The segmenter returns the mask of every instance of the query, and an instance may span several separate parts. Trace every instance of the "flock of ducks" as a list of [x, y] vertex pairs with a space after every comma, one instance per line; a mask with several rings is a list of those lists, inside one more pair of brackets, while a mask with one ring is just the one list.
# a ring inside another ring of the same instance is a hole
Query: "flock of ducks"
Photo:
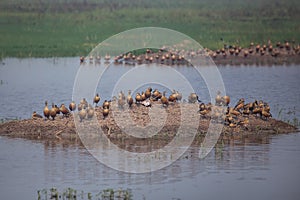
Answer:
[[[130, 89], [126, 96], [121, 90], [117, 97], [113, 97], [113, 100], [104, 100], [100, 109], [98, 105], [101, 99], [99, 94], [96, 94], [93, 100], [94, 107], [84, 98], [77, 104], [73, 101], [70, 103], [68, 108], [63, 104], [59, 107], [53, 103], [51, 108], [48, 107], [48, 103], [46, 100], [43, 112], [45, 120], [55, 120], [59, 115], [63, 118], [68, 118], [72, 112], [75, 112], [77, 108], [80, 123], [84, 120], [94, 118], [96, 108], [103, 116], [104, 121], [111, 111], [111, 106], [112, 102], [116, 103], [118, 109], [122, 110], [126, 107], [133, 110], [132, 104], [136, 104], [138, 106], [142, 105], [149, 108], [155, 102], [160, 103], [163, 108], [166, 108], [173, 104], [173, 105], [177, 102], [186, 102], [186, 100], [182, 100], [182, 94], [174, 89], [169, 96], [166, 96], [166, 91], [161, 92], [157, 89], [153, 90], [149, 86], [145, 91], [139, 92], [133, 97]], [[268, 120], [272, 116], [270, 112], [270, 106], [265, 102], [256, 100], [253, 102], [245, 103], [244, 98], [241, 98], [234, 107], [230, 107], [230, 97], [226, 95], [222, 97], [219, 91], [215, 98], [215, 104], [209, 103], [206, 104], [201, 101], [196, 93], [192, 93], [188, 96], [187, 103], [199, 104], [199, 109], [198, 111], [201, 117], [207, 119], [212, 119], [234, 128], [240, 125], [247, 127], [249, 123], [249, 117], [251, 114], [264, 120]], [[44, 117], [33, 111], [32, 118], [35, 119]]]
[[[224, 47], [220, 49], [214, 51], [207, 48], [196, 50], [185, 51], [183, 50], [180, 51], [176, 49], [170, 52], [168, 51], [166, 47], [163, 47], [156, 52], [151, 49], [147, 49], [143, 54], [137, 55], [131, 52], [123, 54], [117, 56], [113, 59], [115, 64], [125, 64], [129, 65], [142, 64], [157, 63], [169, 65], [187, 65], [188, 63], [183, 55], [186, 55], [190, 57], [194, 57], [198, 55], [203, 55], [212, 57], [213, 59], [220, 58], [226, 58], [231, 56], [236, 57], [248, 57], [252, 55], [255, 56], [265, 56], [269, 55], [273, 57], [277, 57], [281, 55], [300, 55], [300, 45], [295, 43], [295, 41], [289, 42], [290, 41], [280, 42], [276, 42], [274, 45], [270, 40], [265, 44], [255, 44], [252, 41], [247, 48], [243, 48], [237, 45], [228, 45], [224, 44]], [[92, 55], [89, 57], [80, 57], [80, 63], [83, 64], [87, 62], [92, 63], [101, 63], [101, 56], [98, 55], [93, 57]], [[111, 58], [107, 53], [104, 57], [105, 62], [109, 63]]]
[[208, 50], [209, 55], [213, 58], [221, 57], [226, 58], [229, 56], [237, 56], [248, 57], [252, 55], [260, 56], [264, 56], [269, 55], [273, 57], [278, 57], [281, 55], [299, 55], [300, 53], [300, 44], [296, 45], [294, 40], [293, 42], [286, 41], [282, 43], [277, 41], [274, 45], [270, 40], [265, 44], [254, 44], [254, 42], [250, 43], [248, 48], [243, 48], [239, 46], [233, 45], [224, 45], [224, 47], [215, 51]]

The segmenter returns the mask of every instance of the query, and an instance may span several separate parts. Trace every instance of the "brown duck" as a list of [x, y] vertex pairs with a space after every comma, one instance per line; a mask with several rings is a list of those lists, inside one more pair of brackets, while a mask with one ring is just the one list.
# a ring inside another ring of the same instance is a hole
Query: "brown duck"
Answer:
[[82, 120], [86, 118], [87, 112], [85, 108], [82, 108], [79, 113], [80, 122], [84, 121]]
[[100, 97], [98, 93], [97, 93], [93, 100], [93, 104], [94, 102], [96, 104], [96, 108], [98, 103], [99, 103], [100, 99]]
[[55, 120], [56, 115], [57, 111], [56, 113], [56, 107], [55, 109], [54, 103], [52, 103], [52, 107], [50, 111], [50, 115], [52, 118], [52, 120]]
[[129, 90], [128, 93], [127, 98], [127, 102], [129, 106], [130, 107], [131, 107], [133, 103], [133, 99], [131, 95], [131, 90]]
[[166, 96], [165, 97], [166, 91], [164, 91], [162, 97], [161, 98], [161, 102], [163, 106], [168, 106], [169, 102]]
[[50, 113], [50, 111], [48, 107], [48, 103], [49, 102], [45, 101], [45, 106], [43, 110], [43, 115], [44, 113], [45, 118], [49, 119]]
[[94, 114], [94, 108], [90, 105], [88, 105], [87, 112], [87, 118], [89, 119], [93, 118]]
[[35, 110], [32, 115], [32, 119], [43, 118], [42, 116], [37, 113], [36, 112]]
[[108, 116], [109, 112], [109, 109], [108, 108], [104, 108], [103, 111], [103, 119], [104, 119]]
[[63, 115], [63, 116], [67, 117], [70, 113], [70, 112], [67, 107], [63, 104], [61, 104], [60, 111]]
[[75, 111], [76, 109], [76, 105], [74, 101], [72, 101], [69, 105], [70, 112], [71, 111]]

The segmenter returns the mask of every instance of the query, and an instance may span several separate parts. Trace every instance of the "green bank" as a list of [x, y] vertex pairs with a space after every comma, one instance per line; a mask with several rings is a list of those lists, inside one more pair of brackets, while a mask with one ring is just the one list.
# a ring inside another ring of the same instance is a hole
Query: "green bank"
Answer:
[[300, 2], [296, 0], [283, 1], [279, 0], [217, 0], [213, 1], [205, 0], [154, 0], [150, 1], [146, 0], [57, 0], [1, 0], [0, 5], [0, 57], [43, 57], [66, 56], [76, 56], [85, 55], [100, 42], [113, 35], [126, 30], [139, 27], [150, 26], [164, 27], [176, 30], [188, 35], [197, 41], [203, 46], [212, 49], [222, 48], [224, 43], [244, 46], [248, 46], [250, 42], [261, 43], [266, 43], [269, 39], [273, 41], [291, 41], [300, 42]]

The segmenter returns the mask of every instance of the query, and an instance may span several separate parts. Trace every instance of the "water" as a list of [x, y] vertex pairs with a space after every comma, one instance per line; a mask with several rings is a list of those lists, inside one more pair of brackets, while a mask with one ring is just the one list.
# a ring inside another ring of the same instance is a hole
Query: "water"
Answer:
[[[50, 104], [53, 102], [58, 105], [65, 103], [67, 106], [72, 99], [72, 95], [74, 83], [79, 66], [79, 58], [60, 58], [38, 59], [34, 58], [22, 59], [9, 58], [3, 60], [0, 66], [0, 119], [7, 118], [29, 118], [34, 110], [41, 114], [46, 99]], [[234, 106], [238, 99], [244, 97], [247, 102], [261, 99], [269, 103], [271, 107], [273, 116], [279, 118], [293, 120], [295, 117], [300, 118], [300, 106], [298, 103], [300, 100], [299, 80], [300, 74], [299, 66], [282, 66], [264, 67], [244, 66], [236, 67], [231, 65], [226, 67], [219, 67], [225, 85], [226, 93], [231, 96], [231, 105]], [[112, 65], [105, 73], [98, 86], [96, 91], [100, 93], [102, 103], [106, 99], [111, 99], [114, 94], [111, 94], [118, 80], [121, 76], [133, 67], [127, 66], [116, 66]], [[204, 102], [209, 102], [209, 96], [205, 83], [202, 79], [195, 75], [194, 71], [187, 67], [175, 67], [180, 73], [188, 76], [190, 82], [197, 93]], [[99, 66], [86, 66], [86, 71], [91, 72], [98, 71]], [[156, 69], [162, 71], [166, 71], [164, 67]], [[139, 88], [135, 88], [139, 91], [147, 86]], [[167, 72], [161, 76], [168, 77]], [[152, 84], [153, 89], [158, 85]], [[150, 67], [146, 70], [151, 71]], [[87, 99], [91, 102], [91, 98]], [[134, 88], [127, 88], [133, 90]]]
[[[25, 140], [0, 137], [0, 189], [1, 199], [37, 199], [37, 190], [54, 187], [62, 190], [69, 187], [87, 192], [95, 193], [107, 188], [131, 188], [135, 199], [270, 199], [298, 199], [300, 194], [298, 187], [300, 183], [299, 173], [300, 169], [300, 133], [294, 134], [273, 136], [262, 141], [250, 142], [233, 142], [224, 145], [223, 149], [217, 148], [213, 151], [202, 161], [197, 158], [197, 149], [191, 148], [187, 154], [189, 159], [183, 157], [164, 169], [150, 173], [140, 174], [130, 174], [117, 171], [109, 168], [95, 160], [85, 149], [79, 146], [44, 142], [36, 142]], [[28, 118], [34, 110], [41, 114], [45, 101], [68, 104], [72, 98], [73, 85], [79, 65], [78, 58], [22, 59], [11, 58], [3, 60], [0, 66], [0, 119], [7, 118]], [[270, 103], [272, 115], [276, 117], [280, 113], [279, 117], [291, 120], [295, 117], [300, 118], [299, 111], [300, 90], [298, 88], [300, 71], [298, 66], [255, 67], [251, 66], [244, 66], [238, 67], [228, 66], [219, 68], [222, 75], [227, 93], [232, 97], [232, 105], [243, 96], [248, 102], [258, 98]], [[97, 88], [103, 99], [110, 98], [111, 85], [125, 72], [131, 67], [114, 66], [110, 68], [113, 77], [106, 76], [102, 82], [111, 83], [106, 85], [100, 84]], [[178, 67], [177, 70], [190, 76], [191, 81], [199, 83], [195, 89], [203, 101], [208, 101], [207, 90], [202, 80], [197, 79], [188, 68]], [[87, 69], [94, 71], [96, 66]]]
[[[166, 168], [151, 173], [139, 174], [129, 174], [113, 170], [96, 161], [84, 148], [52, 143], [39, 143], [18, 139], [0, 138], [0, 187], [1, 199], [36, 199], [38, 189], [55, 187], [61, 190], [70, 187], [95, 194], [106, 188], [130, 188], [135, 199], [200, 199], [250, 199], [298, 199], [300, 194], [299, 188], [300, 180], [300, 156], [300, 133], [286, 135], [280, 135], [265, 141], [261, 144], [255, 143], [248, 144], [238, 143], [231, 143], [231, 145], [225, 145], [222, 151], [213, 151], [204, 160], [200, 160], [196, 157], [182, 158]], [[195, 148], [189, 151], [194, 152]]]

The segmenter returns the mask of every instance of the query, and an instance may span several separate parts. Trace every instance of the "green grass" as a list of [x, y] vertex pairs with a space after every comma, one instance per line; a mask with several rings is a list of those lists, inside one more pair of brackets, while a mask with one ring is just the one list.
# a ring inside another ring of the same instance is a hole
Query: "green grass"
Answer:
[[173, 29], [188, 35], [205, 47], [216, 49], [222, 47], [225, 43], [246, 46], [252, 41], [259, 43], [263, 43], [270, 39], [274, 41], [294, 40], [300, 42], [300, 4], [298, 0], [267, 0], [263, 1], [257, 0], [218, 0], [214, 1], [204, 0], [166, 0], [162, 1], [156, 0], [151, 1], [145, 0], [134, 1], [126, 0], [104, 0], [100, 1], [92, 0], [72, 0], [58, 0], [54, 1], [36, 0], [2, 0], [0, 4], [0, 57], [41, 57], [64, 56], [76, 56], [88, 54], [98, 43], [119, 32], [138, 27], [151, 26], [163, 27]]

